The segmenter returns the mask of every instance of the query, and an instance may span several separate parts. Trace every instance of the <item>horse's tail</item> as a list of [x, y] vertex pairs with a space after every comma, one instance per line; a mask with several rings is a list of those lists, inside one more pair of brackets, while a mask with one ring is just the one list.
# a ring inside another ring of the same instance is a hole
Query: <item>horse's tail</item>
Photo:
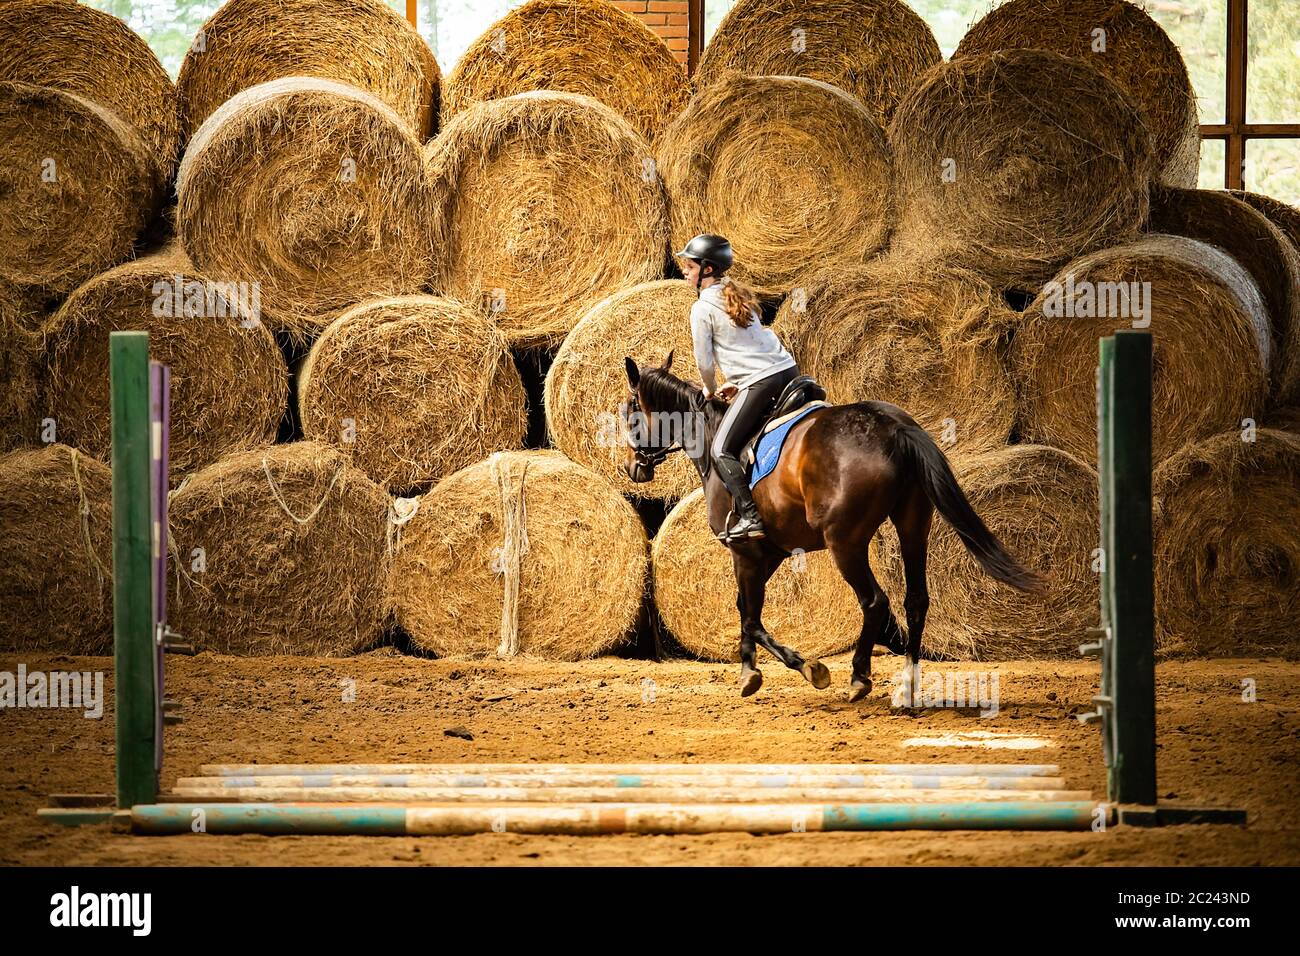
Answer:
[[1023, 567], [988, 528], [969, 502], [954, 475], [946, 457], [927, 432], [916, 423], [899, 424], [895, 434], [897, 447], [921, 483], [929, 500], [954, 529], [965, 546], [986, 573], [995, 579], [1023, 591], [1041, 593], [1046, 583], [1042, 575]]

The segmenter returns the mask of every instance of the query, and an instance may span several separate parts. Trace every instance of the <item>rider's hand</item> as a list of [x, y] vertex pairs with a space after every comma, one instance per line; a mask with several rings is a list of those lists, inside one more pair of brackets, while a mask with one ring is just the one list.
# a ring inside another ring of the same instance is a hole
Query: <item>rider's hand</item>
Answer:
[[715, 394], [724, 400], [729, 402], [738, 393], [738, 389], [733, 383], [726, 383], [719, 387]]

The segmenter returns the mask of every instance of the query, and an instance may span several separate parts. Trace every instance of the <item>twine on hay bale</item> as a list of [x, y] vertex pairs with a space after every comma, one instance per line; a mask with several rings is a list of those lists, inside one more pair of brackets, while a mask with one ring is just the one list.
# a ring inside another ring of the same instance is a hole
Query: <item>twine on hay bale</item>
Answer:
[[[654, 601], [664, 624], [685, 650], [703, 660], [734, 662], [739, 660], [740, 619], [736, 605], [737, 588], [730, 553], [710, 532], [704, 490], [699, 488], [684, 497], [666, 517], [652, 543]], [[862, 615], [854, 593], [841, 576], [829, 552], [819, 551], [792, 557], [775, 572], [767, 586], [762, 618], [764, 626], [782, 643], [795, 648], [809, 658], [817, 658], [853, 648], [861, 629]]]
[[74, 93], [5, 80], [0, 83], [0, 282], [38, 311], [52, 300], [59, 300], [85, 279], [128, 258], [138, 234], [155, 213], [161, 192], [156, 165], [146, 142], [116, 114]]
[[702, 90], [665, 132], [656, 148], [658, 165], [669, 199], [674, 249], [681, 248], [694, 235], [705, 232], [726, 235], [737, 253], [733, 274], [765, 297], [782, 296], [807, 269], [845, 267], [864, 262], [884, 245], [894, 218], [892, 161], [884, 133], [859, 101], [829, 84], [798, 77], [733, 75]]
[[486, 317], [452, 299], [423, 295], [369, 300], [349, 310], [327, 328], [314, 345], [298, 376], [298, 400], [304, 436], [337, 447], [374, 480], [396, 494], [426, 489], [436, 481], [500, 449], [521, 447], [527, 430], [526, 395], [503, 336]]
[[171, 367], [172, 423], [170, 454], [174, 481], [228, 454], [273, 442], [287, 401], [288, 369], [271, 333], [257, 320], [255, 300], [232, 287], [223, 287], [197, 272], [174, 243], [160, 252], [111, 269], [78, 287], [41, 329], [47, 412], [57, 421], [61, 437], [92, 455], [108, 461], [111, 443], [109, 337], [112, 331], [147, 330], [151, 358]]
[[1099, 338], [1142, 321], [1134, 299], [1120, 295], [1135, 288], [1142, 294], [1153, 339], [1153, 459], [1158, 461], [1185, 443], [1237, 426], [1245, 418], [1258, 419], [1266, 400], [1270, 350], [1268, 318], [1261, 297], [1248, 272], [1220, 249], [1182, 237], [1151, 234], [1130, 243], [1098, 252], [1073, 262], [1044, 289], [1024, 313], [1013, 337], [1010, 358], [1018, 399], [1022, 439], [1053, 445], [1093, 462], [1096, 454], [1096, 369]]
[[394, 563], [391, 588], [398, 621], [418, 648], [440, 655], [482, 656], [515, 652], [546, 659], [572, 661], [603, 654], [623, 642], [633, 628], [644, 597], [648, 545], [643, 525], [633, 508], [608, 482], [555, 451], [500, 452], [441, 481], [422, 501], [418, 512], [406, 527]]
[[61, 90], [95, 102], [132, 126], [145, 142], [162, 181], [169, 181], [177, 158], [179, 131], [175, 87], [148, 43], [116, 17], [85, 4], [58, 0], [10, 0], [0, 4], [0, 81], [14, 81]]
[[[1098, 488], [1095, 470], [1083, 461], [1061, 450], [1040, 445], [1012, 445], [951, 459], [954, 473], [976, 512], [1012, 555], [1048, 579], [1043, 595], [1028, 594], [999, 583], [984, 574], [950, 526], [936, 515], [929, 541], [927, 567], [930, 602], [922, 647], [935, 654], [958, 660], [1074, 658], [1097, 614], [1097, 578], [1092, 566], [1097, 537]], [[871, 557], [880, 582], [901, 614], [905, 583], [896, 535], [891, 531], [874, 537]]]
[[177, 594], [169, 611], [176, 629], [210, 651], [242, 655], [344, 656], [367, 649], [380, 638], [387, 615], [384, 593], [388, 569], [389, 497], [336, 450], [306, 441], [260, 448], [231, 455], [193, 475], [173, 493], [169, 514]]
[[614, 292], [633, 284], [663, 277], [668, 233], [664, 194], [645, 141], [611, 109], [589, 97], [570, 93], [532, 92], [477, 104], [458, 114], [425, 149], [440, 229], [448, 248], [433, 288], [491, 313], [513, 346], [556, 345], [590, 307]]
[[900, 100], [926, 70], [943, 60], [940, 49], [927, 23], [902, 0], [740, 0], [730, 8], [706, 46], [693, 80], [698, 91], [731, 73], [801, 76], [829, 83], [857, 98], [881, 126], [887, 126]]
[[970, 28], [953, 55], [954, 59], [1012, 49], [1048, 50], [1080, 59], [1115, 82], [1143, 112], [1151, 138], [1157, 179], [1179, 186], [1195, 186], [1199, 175], [1200, 135], [1196, 94], [1179, 48], [1152, 17], [1135, 4], [1118, 0], [1010, 0], [988, 13]]
[[699, 485], [699, 475], [685, 454], [674, 455], [657, 467], [653, 483], [632, 483], [621, 467], [627, 447], [618, 411], [629, 389], [623, 358], [630, 355], [639, 365], [660, 365], [670, 350], [674, 350], [674, 372], [689, 382], [698, 382], [688, 315], [698, 296], [693, 288], [682, 279], [650, 281], [619, 292], [592, 307], [564, 340], [545, 379], [544, 401], [548, 434], [556, 447], [574, 461], [600, 474], [625, 493], [643, 497], [678, 498]]
[[1014, 50], [952, 60], [931, 70], [901, 103], [888, 132], [894, 151], [900, 216], [891, 251], [919, 261], [934, 257], [983, 273], [994, 285], [1040, 284], [1072, 258], [1134, 236], [1146, 217], [1153, 164], [1149, 137], [1138, 109], [1117, 85], [1081, 61], [1046, 51]]
[[773, 328], [796, 358], [803, 373], [812, 375], [826, 388], [831, 402], [846, 403], [879, 399], [899, 406], [913, 416], [948, 453], [1006, 444], [1015, 420], [1015, 399], [1006, 362], [1004, 341], [1017, 318], [998, 292], [975, 274], [960, 270], [918, 271], [883, 259], [861, 267], [817, 273], [781, 304]]
[[108, 466], [60, 443], [36, 449], [23, 449], [0, 457], [0, 609], [0, 649], [7, 651], [35, 651], [74, 654], [103, 654], [112, 652], [112, 530], [111, 475]]
[[1161, 464], [1153, 474], [1153, 491], [1159, 503], [1155, 516], [1155, 574], [1158, 650], [1210, 658], [1277, 653], [1294, 659], [1300, 649], [1300, 435], [1261, 427], [1250, 434], [1236, 429], [1187, 446]]
[[299, 77], [269, 82], [243, 91], [214, 112], [192, 138], [177, 175], [177, 225], [183, 248], [197, 267], [216, 281], [258, 281], [266, 322], [300, 340], [320, 331], [350, 306], [369, 297], [417, 293], [426, 286], [435, 268], [433, 209], [419, 141], [388, 106], [359, 89], [331, 81]]
[[192, 132], [229, 99], [254, 85], [291, 76], [327, 79], [360, 88], [389, 106], [421, 141], [432, 134], [437, 113], [440, 71], [433, 53], [414, 26], [380, 0], [226, 0], [204, 24], [181, 64], [177, 85], [180, 112], [187, 132]]
[[1276, 404], [1300, 403], [1300, 253], [1293, 247], [1285, 232], [1264, 214], [1224, 191], [1157, 187], [1152, 189], [1150, 217], [1147, 228], [1151, 231], [1183, 236], [1219, 247], [1251, 274], [1262, 296], [1272, 329], [1271, 394]]
[[442, 125], [475, 103], [531, 91], [548, 90], [586, 95], [603, 102], [625, 119], [647, 142], [652, 142], [666, 123], [684, 106], [689, 94], [685, 73], [664, 42], [637, 18], [603, 0], [530, 0], [489, 27], [463, 54], [446, 83], [442, 103]]

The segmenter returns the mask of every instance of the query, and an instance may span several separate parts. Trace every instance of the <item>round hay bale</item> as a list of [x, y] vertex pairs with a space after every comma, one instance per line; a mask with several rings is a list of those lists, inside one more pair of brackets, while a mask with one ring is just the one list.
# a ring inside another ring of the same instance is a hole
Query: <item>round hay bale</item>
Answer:
[[1261, 212], [1226, 191], [1156, 187], [1151, 192], [1149, 231], [1189, 237], [1221, 248], [1253, 276], [1271, 321], [1273, 356], [1271, 372], [1272, 397], [1275, 403], [1284, 404], [1300, 401], [1300, 254], [1282, 229]]
[[535, 92], [479, 103], [458, 114], [425, 150], [447, 254], [433, 288], [491, 313], [514, 346], [556, 345], [591, 306], [619, 289], [663, 276], [668, 232], [665, 199], [646, 143], [614, 111], [589, 97], [571, 93]]
[[987, 14], [970, 28], [953, 55], [954, 59], [1013, 49], [1043, 49], [1081, 59], [1119, 85], [1143, 113], [1151, 139], [1157, 180], [1179, 186], [1195, 186], [1198, 180], [1200, 148], [1199, 116], [1196, 95], [1181, 53], [1159, 23], [1136, 4], [1114, 0], [1009, 0]]
[[[1022, 316], [1012, 341], [1010, 360], [1017, 391], [1022, 439], [1057, 446], [1087, 461], [1096, 461], [1096, 369], [1099, 338], [1147, 320], [1153, 337], [1153, 458], [1158, 461], [1185, 443], [1238, 426], [1245, 417], [1258, 420], [1266, 400], [1270, 350], [1268, 318], [1251, 276], [1227, 254], [1206, 244], [1175, 236], [1149, 235], [1127, 244], [1095, 253], [1074, 262], [1043, 289]], [[1131, 292], [1141, 294], [1141, 309]]]
[[328, 80], [293, 78], [262, 84], [240, 93], [213, 113], [192, 138], [177, 176], [179, 237], [186, 252], [199, 269], [216, 281], [258, 281], [265, 320], [299, 340], [320, 331], [351, 305], [370, 297], [421, 292], [434, 272], [433, 208], [419, 141], [391, 108], [361, 90]]
[[171, 470], [176, 480], [231, 453], [273, 442], [287, 403], [289, 372], [273, 337], [257, 317], [256, 302], [235, 288], [226, 288], [198, 273], [175, 244], [163, 251], [111, 269], [80, 286], [42, 328], [48, 414], [57, 421], [60, 437], [91, 455], [109, 460], [111, 439], [109, 363], [109, 334], [123, 329], [148, 331], [150, 358], [171, 367]]
[[92, 101], [115, 113], [142, 137], [163, 181], [169, 181], [175, 166], [179, 136], [175, 86], [146, 41], [115, 16], [82, 3], [65, 0], [10, 0], [0, 4], [0, 81], [15, 81], [64, 91]]
[[943, 60], [940, 49], [927, 23], [902, 0], [740, 0], [729, 9], [705, 49], [692, 82], [699, 91], [729, 74], [801, 76], [829, 83], [857, 98], [879, 125], [887, 127], [900, 100], [926, 70]]
[[1224, 190], [1227, 194], [1246, 203], [1262, 214], [1275, 226], [1284, 233], [1296, 251], [1300, 253], [1300, 209], [1267, 195], [1241, 190]]
[[508, 638], [508, 652], [553, 660], [573, 661], [606, 653], [624, 641], [633, 628], [645, 594], [647, 543], [644, 528], [630, 504], [606, 481], [555, 451], [500, 452], [443, 480], [421, 499], [417, 512], [404, 527], [393, 569], [392, 590], [397, 619], [417, 647], [435, 654], [480, 657], [496, 655]]
[[783, 295], [808, 268], [843, 268], [864, 262], [883, 246], [893, 222], [893, 168], [884, 132], [861, 104], [841, 90], [820, 81], [784, 76], [735, 76], [703, 89], [664, 133], [655, 152], [669, 198], [674, 249], [681, 248], [694, 235], [705, 232], [726, 235], [736, 252], [735, 276], [768, 298]]
[[1159, 502], [1155, 517], [1155, 576], [1158, 650], [1213, 658], [1277, 653], [1293, 659], [1300, 651], [1300, 442], [1300, 435], [1261, 427], [1248, 442], [1238, 429], [1184, 447], [1155, 470], [1152, 489]]
[[16, 310], [11, 309], [5, 299], [5, 292], [0, 288], [0, 453], [37, 441], [39, 422], [37, 413], [40, 409], [36, 356], [37, 352], [37, 341], [21, 324]]
[[930, 71], [901, 103], [889, 130], [895, 156], [899, 218], [892, 251], [918, 260], [937, 257], [984, 274], [994, 285], [1040, 284], [1072, 258], [1132, 238], [1146, 217], [1153, 164], [1149, 137], [1137, 107], [1117, 85], [1081, 61], [1045, 51], [1014, 50], [952, 60]]
[[523, 92], [546, 90], [581, 94], [600, 100], [624, 118], [647, 142], [653, 142], [662, 128], [686, 103], [689, 93], [685, 72], [659, 37], [637, 18], [603, 0], [531, 0], [497, 21], [462, 55], [444, 88], [441, 124], [474, 104]]
[[[1010, 445], [976, 454], [956, 456], [950, 461], [960, 484], [977, 513], [1005, 547], [1027, 567], [1047, 576], [1047, 590], [1041, 595], [1026, 594], [999, 583], [984, 574], [950, 526], [936, 515], [929, 541], [927, 568], [930, 602], [922, 648], [950, 659], [973, 660], [1074, 659], [1097, 614], [1097, 576], [1092, 567], [1097, 540], [1098, 488], [1095, 470], [1078, 458], [1057, 449], [1039, 445]], [[873, 538], [872, 559], [881, 585], [900, 609], [906, 586], [896, 537], [892, 529]]]
[[235, 453], [191, 476], [173, 495], [169, 513], [177, 595], [168, 611], [177, 630], [209, 651], [240, 655], [344, 656], [367, 649], [380, 638], [387, 615], [384, 593], [389, 562], [389, 497], [336, 450], [313, 442], [298, 442]]
[[143, 139], [114, 113], [71, 92], [0, 80], [0, 282], [38, 309], [66, 295], [85, 279], [128, 258], [137, 235], [156, 210], [160, 192], [154, 159]]
[[176, 87], [184, 130], [194, 131], [233, 96], [255, 85], [292, 76], [332, 80], [362, 89], [390, 107], [421, 141], [431, 135], [437, 113], [440, 70], [432, 52], [415, 27], [381, 0], [226, 0], [204, 24], [181, 64]]
[[[710, 532], [703, 489], [698, 488], [679, 501], [665, 519], [652, 543], [653, 596], [663, 623], [686, 651], [706, 661], [739, 662], [740, 617], [736, 607], [737, 587], [730, 553]], [[862, 614], [853, 591], [839, 573], [829, 552], [820, 551], [791, 557], [774, 573], [767, 586], [762, 618], [764, 626], [781, 642], [810, 658], [818, 658], [853, 648], [861, 630]]]
[[304, 436], [348, 452], [354, 464], [392, 492], [404, 494], [419, 490], [497, 450], [521, 447], [527, 430], [526, 395], [503, 336], [487, 318], [454, 300], [427, 295], [369, 300], [349, 310], [327, 328], [314, 345], [298, 376], [298, 400]]
[[641, 497], [678, 498], [699, 486], [699, 475], [685, 454], [673, 455], [656, 469], [655, 480], [648, 484], [631, 482], [621, 466], [627, 444], [618, 423], [618, 409], [629, 389], [623, 358], [628, 355], [641, 364], [658, 364], [674, 349], [674, 372], [689, 381], [698, 381], [699, 373], [695, 363], [688, 315], [698, 296], [689, 283], [677, 279], [648, 282], [617, 293], [594, 306], [565, 338], [553, 361], [545, 381], [544, 400], [548, 434], [556, 447], [571, 459], [603, 476], [625, 493]]
[[907, 266], [879, 260], [868, 265], [817, 274], [807, 283], [802, 295], [788, 297], [780, 306], [773, 328], [798, 361], [802, 373], [813, 375], [827, 390], [829, 400], [839, 403], [879, 400], [895, 404], [909, 412], [950, 453], [1006, 444], [1015, 421], [1015, 400], [1005, 356], [1005, 340], [1018, 317], [1005, 303], [1000, 293], [973, 273], [951, 270], [919, 274]]
[[0, 650], [100, 655], [112, 653], [112, 529], [111, 475], [108, 466], [65, 445], [53, 444], [37, 449], [23, 449], [0, 457], [0, 598]]
[[1270, 410], [1265, 417], [1265, 424], [1269, 427], [1289, 432], [1300, 436], [1300, 406], [1287, 406]]

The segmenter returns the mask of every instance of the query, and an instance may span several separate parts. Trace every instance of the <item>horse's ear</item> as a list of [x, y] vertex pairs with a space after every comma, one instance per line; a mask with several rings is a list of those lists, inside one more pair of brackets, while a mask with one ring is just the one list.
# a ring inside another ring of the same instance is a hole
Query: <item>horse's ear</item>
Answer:
[[628, 379], [631, 388], [636, 389], [639, 385], [640, 376], [639, 369], [635, 361], [630, 357], [625, 357], [625, 366]]
[[674, 358], [675, 349], [672, 349], [667, 355], [661, 368], [666, 371], [670, 369]]

